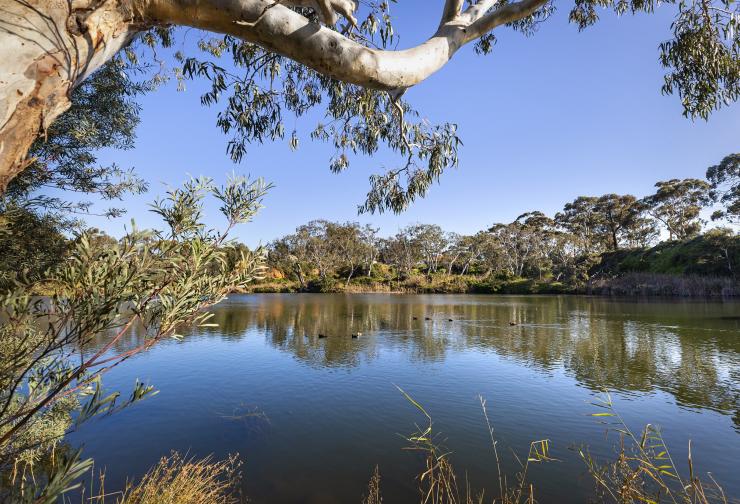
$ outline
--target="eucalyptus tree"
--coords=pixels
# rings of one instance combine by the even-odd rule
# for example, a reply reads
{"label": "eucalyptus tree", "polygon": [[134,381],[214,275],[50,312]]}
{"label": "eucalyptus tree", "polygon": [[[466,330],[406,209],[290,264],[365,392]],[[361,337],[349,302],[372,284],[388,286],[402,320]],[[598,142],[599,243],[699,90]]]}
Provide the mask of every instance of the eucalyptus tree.
{"label": "eucalyptus tree", "polygon": [[394,268],[399,279],[408,277],[417,265],[422,259],[420,250],[418,249],[417,244],[412,238],[407,228],[401,230],[395,235],[383,240],[381,248],[381,256],[383,261]]}
{"label": "eucalyptus tree", "polygon": [[582,253],[598,252],[604,249],[605,245],[599,232],[599,229],[602,225],[602,214],[598,211],[597,206],[598,198],[590,196],[581,196],[570,202],[565,204],[563,210],[555,215],[555,221],[562,228],[567,231],[577,239],[579,248]]}
{"label": "eucalyptus tree", "polygon": [[[330,124],[317,126],[312,137],[333,142],[338,151],[330,166],[337,171],[349,166],[348,153],[373,154],[383,143],[405,158],[399,167],[374,176],[363,210],[402,209],[417,196],[422,196],[447,167],[456,164],[459,141],[453,124],[429,127],[423,122],[406,122],[411,113],[399,97],[448,63],[460,48],[472,42],[479,53],[491,53],[497,34],[504,26],[530,34],[549,16],[555,6],[547,0],[490,1],[439,0],[433,4],[440,12],[439,24],[430,28],[431,36],[420,45],[400,50],[387,50],[395,41],[388,2],[372,2],[368,10],[358,11],[354,0],[75,0],[67,3],[42,0],[1,0],[0,41],[0,189],[32,163],[26,154],[40,132],[46,131],[70,106],[70,95],[91,75],[136,40],[171,42],[171,26],[185,26],[222,35],[215,39],[202,38],[200,46],[215,58],[228,55],[235,72],[211,60],[205,61],[181,56],[183,76],[202,76],[210,80],[213,89],[201,99],[207,104],[227,100],[217,125],[232,135],[228,150],[237,161],[244,154],[247,144],[285,136],[284,110],[301,115],[324,101]],[[713,110],[736,100],[740,91],[738,5],[733,0],[681,1],[665,8],[673,9],[672,37],[659,47],[660,63],[667,70],[662,91],[679,95],[686,116],[707,118]],[[610,8],[618,14],[656,11],[660,3],[655,0],[577,0],[570,8],[570,20],[581,30],[598,21],[597,7]],[[343,28],[334,29],[340,16],[347,22]]]}
{"label": "eucalyptus tree", "polygon": [[326,224],[326,243],[332,249],[337,261],[334,267],[346,271],[345,286],[348,286],[352,278],[367,256],[366,245],[362,238],[362,230],[357,222],[337,223],[330,222]]}
{"label": "eucalyptus tree", "polygon": [[465,275],[474,263],[479,260],[482,246],[482,240],[479,239],[480,232],[473,235],[463,235],[458,239],[456,247],[461,251],[461,258],[462,264],[460,268],[460,274]]}
{"label": "eucalyptus tree", "polygon": [[[134,65],[117,55],[71,92],[69,110],[48,126],[32,144],[27,157],[28,166],[8,186],[3,198],[4,204],[22,205],[29,209],[56,217],[61,227],[69,228],[67,216],[71,214],[89,214],[92,204],[79,196],[93,194],[107,201],[120,200],[128,194],[144,192],[148,185],[130,169],[123,169],[114,164],[102,165],[98,160],[97,151],[107,148],[128,149],[133,147],[140,110],[137,100],[139,96],[155,87],[155,82],[138,80],[135,75],[144,70],[141,65]],[[126,210],[118,206],[103,210],[106,216],[119,216]],[[64,198],[64,191],[77,193],[74,203]],[[57,195],[53,197],[39,192],[54,189]]]}
{"label": "eucalyptus tree", "polygon": [[571,285],[578,285],[584,282],[588,279],[588,270],[593,263],[591,259],[594,255],[583,254],[577,238],[573,235],[567,232],[561,231],[557,231],[552,234],[553,246],[550,251],[553,280],[560,282],[566,282]]}
{"label": "eucalyptus tree", "polygon": [[710,195],[712,199],[722,204],[724,208],[713,213],[712,218],[714,220],[724,218],[731,222],[736,223],[740,222],[740,153],[736,153],[725,156],[719,164],[709,167],[707,171],[706,176],[711,185]]}
{"label": "eucalyptus tree", "polygon": [[305,254],[306,259],[311,268],[315,269],[322,280],[326,280],[335,270],[337,262],[337,251],[331,244],[328,239],[328,229],[331,223],[325,220],[320,219],[311,221],[304,225],[298,227],[295,232],[297,249],[300,253]]}
{"label": "eucalyptus tree", "polygon": [[626,241],[633,242],[645,239],[645,226],[649,226],[649,222],[644,219],[645,205],[632,195],[620,195],[612,193],[603,195],[597,199],[593,208],[597,215],[598,227],[608,242],[610,250],[617,251],[620,247],[621,243]]}
{"label": "eucalyptus tree", "polygon": [[363,250],[364,251],[363,262],[365,269],[365,274],[372,277],[373,267],[376,263],[380,254],[381,239],[378,236],[379,228],[374,227],[367,223],[360,231],[361,235],[361,239],[364,245]]}
{"label": "eucalyptus tree", "polygon": [[646,203],[631,195],[621,195],[610,193],[599,197],[591,196],[582,196],[565,205],[563,210],[555,215],[555,221],[559,227],[575,238],[581,255],[598,253],[608,250],[617,250],[623,245],[647,244],[655,234],[654,225],[646,216]]}
{"label": "eucalyptus tree", "polygon": [[405,232],[410,235],[411,242],[414,248],[419,251],[421,258],[425,265],[427,275],[430,276],[438,270],[440,261],[447,249],[448,245],[447,236],[440,226],[429,224],[415,224],[406,228]]}
{"label": "eucalyptus tree", "polygon": [[700,216],[700,211],[711,203],[710,184],[703,180],[691,178],[687,179],[673,179],[655,183],[656,193],[643,199],[644,203],[647,207],[650,214],[664,225],[669,234],[669,239],[683,240],[697,235],[701,230],[703,221]]}
{"label": "eucalyptus tree", "polygon": [[[134,132],[139,120],[138,96],[154,87],[154,83],[139,81],[131,77],[140,69],[116,56],[71,93],[72,107],[48,128],[32,145],[28,154],[29,166],[10,182],[5,193],[0,196],[0,226],[6,230],[0,237],[0,249],[4,252],[0,261],[0,276],[5,272],[25,273],[35,278],[64,258],[67,237],[85,227],[84,216],[94,213],[108,217],[120,216],[126,210],[119,202],[128,195],[142,193],[148,186],[130,169],[121,169],[116,164],[106,165],[99,163],[96,150],[106,148],[127,149],[133,146]],[[86,197],[92,194],[107,202],[115,202],[110,208],[96,209]]]}
{"label": "eucalyptus tree", "polygon": [[532,211],[521,215],[517,218],[517,222],[521,222],[525,229],[529,231],[528,238],[532,241],[534,248],[534,257],[532,263],[532,267],[536,269],[539,278],[542,279],[544,271],[551,272],[553,265],[553,253],[558,244],[554,237],[558,234],[555,221],[540,211]]}
{"label": "eucalyptus tree", "polygon": [[630,225],[623,230],[623,240],[626,247],[631,248],[645,248],[649,247],[656,242],[660,234],[659,225],[658,221],[651,216],[647,208],[642,205],[641,211],[635,216]]}
{"label": "eucalyptus tree", "polygon": [[467,248],[466,247],[464,239],[466,237],[454,232],[447,232],[446,235],[447,247],[444,254],[447,265],[447,274],[452,275],[453,268],[458,261],[465,253]]}
{"label": "eucalyptus tree", "polygon": [[534,225],[528,225],[525,221],[527,213],[510,224],[495,224],[488,230],[498,245],[497,249],[507,272],[512,276],[523,277],[529,267],[537,268],[536,263],[537,259],[542,259],[541,252],[541,245],[542,235],[538,226]]}
{"label": "eucalyptus tree", "polygon": [[475,236],[476,246],[479,247],[478,264],[479,269],[484,272],[483,275],[485,277],[495,273],[499,273],[505,270],[505,256],[502,243],[499,241],[497,236],[489,230],[479,232]]}
{"label": "eucalyptus tree", "polygon": [[307,273],[310,268],[307,263],[308,261],[305,244],[298,235],[293,234],[285,236],[270,243],[268,247],[268,263],[271,267],[289,275],[299,282],[301,289],[307,288]]}

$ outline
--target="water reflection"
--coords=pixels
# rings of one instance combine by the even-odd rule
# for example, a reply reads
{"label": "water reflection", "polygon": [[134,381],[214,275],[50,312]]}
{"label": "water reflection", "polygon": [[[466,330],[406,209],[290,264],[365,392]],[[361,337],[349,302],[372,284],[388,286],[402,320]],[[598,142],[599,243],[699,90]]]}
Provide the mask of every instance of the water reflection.
{"label": "water reflection", "polygon": [[[257,503],[358,502],[373,467],[380,465],[387,502],[416,502],[415,475],[418,461],[395,432],[408,433],[421,418],[394,387],[400,384],[427,408],[473,488],[491,488],[492,462],[489,437],[478,404],[478,393],[489,399],[490,412],[505,452],[525,450],[532,439],[551,438],[561,462],[534,474],[540,502],[587,502],[592,493],[591,483],[583,475],[583,462],[568,447],[583,443],[602,456],[613,456],[613,438],[605,438],[602,426],[588,416],[596,392],[605,388],[623,391],[614,395],[619,411],[637,430],[647,421],[664,428],[676,460],[686,460],[686,439],[692,439],[697,467],[713,472],[730,496],[740,493],[735,467],[740,451],[740,390],[740,303],[678,303],[619,301],[598,298],[558,297],[342,295],[238,295],[214,308],[217,327],[187,333],[182,340],[165,342],[110,372],[104,383],[113,390],[125,390],[137,379],[152,383],[162,392],[155,398],[99,422],[91,422],[69,439],[106,470],[106,483],[113,490],[123,488],[127,479],[139,477],[171,449],[199,456],[241,453],[246,463],[244,493]],[[139,343],[143,335],[139,329],[119,344],[119,351]],[[504,457],[504,471],[511,475],[518,469],[513,457]]]}
{"label": "water reflection", "polygon": [[561,368],[581,384],[593,390],[613,389],[643,393],[658,389],[671,393],[682,406],[713,409],[733,416],[736,426],[740,427],[740,321],[736,316],[738,304],[633,302],[593,298],[557,297],[502,298],[480,296],[288,295],[236,296],[216,307],[214,320],[220,327],[207,330],[212,336],[238,340],[255,330],[264,335],[273,347],[291,354],[307,365],[321,367],[353,367],[364,361],[373,360],[382,352],[404,351],[414,361],[441,362],[449,352],[469,348],[492,352],[525,365],[538,372],[549,373]]}

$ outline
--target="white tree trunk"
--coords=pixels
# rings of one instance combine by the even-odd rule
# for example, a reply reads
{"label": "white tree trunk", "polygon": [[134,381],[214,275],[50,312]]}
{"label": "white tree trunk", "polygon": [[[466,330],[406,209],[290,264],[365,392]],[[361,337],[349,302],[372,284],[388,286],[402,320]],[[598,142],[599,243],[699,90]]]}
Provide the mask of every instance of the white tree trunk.
{"label": "white tree trunk", "polygon": [[[366,47],[329,28],[315,24],[284,5],[305,5],[307,0],[285,0],[279,3],[272,0],[0,0],[0,194],[11,179],[31,163],[26,154],[33,141],[70,105],[69,97],[73,88],[131,41],[136,34],[155,25],[174,24],[232,35],[293,59],[333,78],[370,88],[399,92],[419,83],[444,66],[460,47],[501,25],[527,16],[544,4],[546,0],[524,0],[505,4],[495,10],[495,0],[481,0],[463,10],[463,0],[445,0],[441,22],[433,36],[417,47],[398,51],[381,51]],[[350,18],[352,13],[347,11],[347,0],[309,0],[319,6],[325,5]]]}
{"label": "white tree trunk", "polygon": [[122,7],[118,1],[74,0],[0,0],[0,192],[5,189],[9,181],[33,161],[25,159],[27,152],[34,140],[63,112],[70,106],[69,95],[75,87],[128,43],[137,31],[131,23],[131,12]]}

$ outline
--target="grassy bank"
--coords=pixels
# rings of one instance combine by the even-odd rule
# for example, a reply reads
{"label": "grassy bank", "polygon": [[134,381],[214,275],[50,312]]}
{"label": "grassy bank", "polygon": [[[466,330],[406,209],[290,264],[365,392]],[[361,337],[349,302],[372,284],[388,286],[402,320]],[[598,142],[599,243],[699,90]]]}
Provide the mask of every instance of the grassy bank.
{"label": "grassy bank", "polygon": [[574,286],[550,280],[483,278],[472,276],[413,277],[399,281],[380,281],[370,278],[359,278],[347,284],[341,281],[309,284],[303,287],[297,281],[285,280],[274,280],[255,284],[245,291],[249,293],[297,293],[302,292],[325,293],[393,293],[416,294],[506,294],[510,295],[561,294],[668,297],[740,297],[740,282],[730,277],[627,272],[618,275],[593,279],[584,285]]}
{"label": "grassy bank", "polygon": [[295,293],[302,292],[325,293],[398,293],[421,294],[552,294],[575,293],[579,291],[559,282],[521,278],[506,279],[502,278],[438,274],[431,277],[415,275],[403,280],[385,280],[369,277],[359,277],[347,283],[339,279],[334,279],[322,282],[317,281],[309,282],[303,286],[297,281],[286,279],[273,279],[256,283],[248,288],[245,292],[254,293]]}
{"label": "grassy bank", "polygon": [[602,254],[599,261],[589,272],[591,277],[614,277],[629,273],[646,273],[662,275],[737,278],[737,269],[740,265],[740,236],[730,236],[717,232],[710,232],[689,240],[663,242],[651,248],[623,250]]}

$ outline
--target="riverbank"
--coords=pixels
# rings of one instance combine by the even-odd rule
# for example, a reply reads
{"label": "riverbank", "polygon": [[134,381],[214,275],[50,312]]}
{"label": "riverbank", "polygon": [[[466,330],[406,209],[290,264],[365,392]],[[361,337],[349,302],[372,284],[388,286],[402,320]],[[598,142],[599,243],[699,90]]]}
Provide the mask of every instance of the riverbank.
{"label": "riverbank", "polygon": [[706,298],[740,297],[740,282],[730,277],[691,275],[679,275],[633,272],[611,277],[596,278],[583,285],[574,286],[555,281],[520,278],[510,279],[484,278],[473,276],[441,275],[432,277],[416,276],[403,280],[380,280],[368,277],[359,277],[348,282],[338,280],[312,281],[302,286],[299,282],[286,279],[272,279],[254,283],[244,292],[251,293],[297,293],[301,292],[328,293],[388,293],[411,294],[493,294],[524,295],[547,294],[597,295]]}

